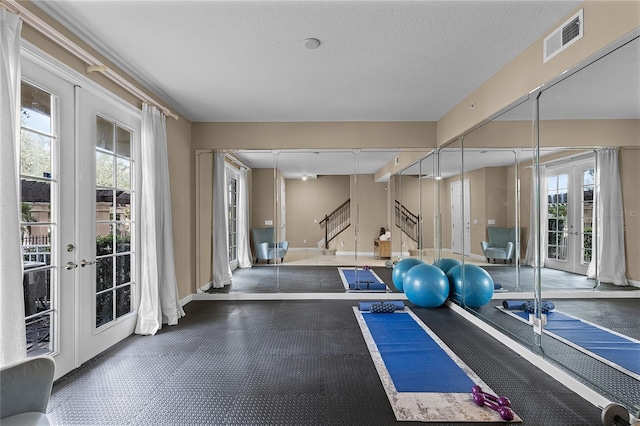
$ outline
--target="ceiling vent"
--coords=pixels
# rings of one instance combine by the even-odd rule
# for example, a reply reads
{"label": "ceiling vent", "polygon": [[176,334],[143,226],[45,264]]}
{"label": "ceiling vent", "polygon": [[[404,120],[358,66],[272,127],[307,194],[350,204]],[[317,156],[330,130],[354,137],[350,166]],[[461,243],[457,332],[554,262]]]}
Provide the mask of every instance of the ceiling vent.
{"label": "ceiling vent", "polygon": [[546,62],[555,56],[582,37],[584,32],[583,25],[583,9],[580,10],[544,39],[543,61]]}

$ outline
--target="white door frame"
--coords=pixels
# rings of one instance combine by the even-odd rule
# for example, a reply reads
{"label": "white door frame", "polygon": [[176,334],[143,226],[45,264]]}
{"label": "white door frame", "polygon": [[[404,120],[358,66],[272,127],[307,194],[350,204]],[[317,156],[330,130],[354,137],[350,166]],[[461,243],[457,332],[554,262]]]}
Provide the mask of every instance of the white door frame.
{"label": "white door frame", "polygon": [[[546,257],[548,253],[544,253],[545,257],[545,267],[562,270],[573,273],[584,275],[587,273],[588,264],[582,264],[583,219],[582,214],[584,210],[582,202],[583,180],[583,171],[591,168],[595,170],[595,158],[580,160],[554,167],[547,167],[545,175],[545,179],[549,176],[564,174],[568,175],[567,209],[566,238],[566,260],[556,260]],[[546,211],[544,217],[547,218]],[[543,238],[548,238],[547,234]]]}
{"label": "white door frame", "polygon": [[[453,253],[463,254],[470,257],[471,251],[471,247],[470,242],[471,238],[470,233],[470,183],[468,179],[461,181],[455,181],[450,183],[451,205],[451,247]],[[462,187],[462,195],[460,190]]]}

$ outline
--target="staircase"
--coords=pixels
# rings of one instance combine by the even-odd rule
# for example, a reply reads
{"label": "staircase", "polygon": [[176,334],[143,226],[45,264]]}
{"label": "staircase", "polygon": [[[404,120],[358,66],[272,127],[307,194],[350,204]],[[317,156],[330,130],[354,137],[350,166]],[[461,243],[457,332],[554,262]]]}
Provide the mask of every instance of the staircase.
{"label": "staircase", "polygon": [[338,236],[343,231],[350,226],[351,215],[350,210],[350,200],[348,200],[326,216],[325,214],[325,218],[318,224],[325,229],[324,248],[328,250],[329,248],[329,242]]}
{"label": "staircase", "polygon": [[419,217],[410,211],[398,201],[396,199],[395,204],[395,225],[401,229],[408,237],[414,241],[418,242],[420,234]]}

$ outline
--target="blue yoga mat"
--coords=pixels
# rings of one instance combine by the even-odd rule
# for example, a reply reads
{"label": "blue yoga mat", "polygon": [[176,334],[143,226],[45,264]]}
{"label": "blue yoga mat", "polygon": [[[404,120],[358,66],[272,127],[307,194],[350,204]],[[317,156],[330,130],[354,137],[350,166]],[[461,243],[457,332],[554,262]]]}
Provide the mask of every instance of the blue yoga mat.
{"label": "blue yoga mat", "polygon": [[[403,301],[386,301],[385,299],[384,303],[389,303],[394,305],[397,311],[398,310],[403,310],[405,306]],[[370,311],[370,307],[372,303],[376,303],[374,302],[359,302],[359,310],[362,311]]]}
{"label": "blue yoga mat", "polygon": [[361,269],[356,270],[352,269],[340,269],[348,285],[349,289],[354,290],[386,290],[387,288],[386,284],[379,279],[372,271]]}
{"label": "blue yoga mat", "polygon": [[[640,343],[632,339],[624,337],[581,320],[558,312],[549,312],[547,318],[546,331],[572,343],[629,371],[640,375]],[[527,321],[529,314],[524,312],[512,312]]]}
{"label": "blue yoga mat", "polygon": [[342,269],[342,273],[349,284],[366,283],[381,283],[377,276],[373,274],[370,270],[365,270],[361,269],[357,270],[351,269]]}
{"label": "blue yoga mat", "polygon": [[467,375],[413,318],[407,313],[396,313],[388,315],[379,315],[363,312],[362,315],[373,338],[389,373],[398,392],[428,392],[451,393],[469,393],[474,383]]}
{"label": "blue yoga mat", "polygon": [[379,283],[368,283],[358,282],[356,283],[350,283],[349,285],[349,289],[354,290],[384,290],[388,287],[383,283],[381,284]]}

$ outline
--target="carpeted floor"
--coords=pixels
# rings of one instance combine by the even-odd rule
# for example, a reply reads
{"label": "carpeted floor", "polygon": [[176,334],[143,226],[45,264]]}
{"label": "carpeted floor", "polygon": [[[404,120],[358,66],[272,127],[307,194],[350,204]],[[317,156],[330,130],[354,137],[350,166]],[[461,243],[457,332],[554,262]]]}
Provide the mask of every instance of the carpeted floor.
{"label": "carpeted floor", "polygon": [[[309,301],[193,301],[185,306],[186,316],[175,326],[166,326],[155,336],[131,336],[55,383],[49,406],[49,419],[53,425],[361,425],[388,425],[397,424],[352,310],[354,302],[330,300]],[[526,425],[600,425],[600,410],[530,364],[447,308],[427,309],[415,308],[414,312],[470,367],[498,394],[508,396]]]}

